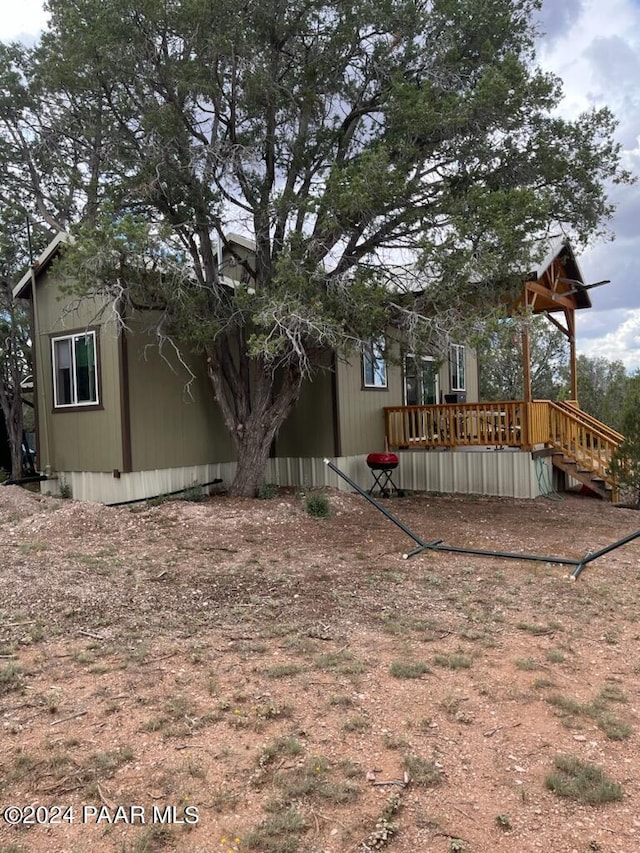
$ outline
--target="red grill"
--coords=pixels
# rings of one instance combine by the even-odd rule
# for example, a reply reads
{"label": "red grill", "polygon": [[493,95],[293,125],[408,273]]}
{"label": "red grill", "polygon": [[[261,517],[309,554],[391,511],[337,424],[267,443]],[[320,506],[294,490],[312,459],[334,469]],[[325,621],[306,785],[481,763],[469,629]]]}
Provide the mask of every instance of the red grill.
{"label": "red grill", "polygon": [[394,491],[400,496],[398,488],[393,481],[391,472],[398,467],[399,461],[397,454],[386,452],[384,453],[370,453],[366,459],[367,464],[371,471],[373,476],[373,484],[368,493],[371,494],[378,488],[381,497],[387,497]]}
{"label": "red grill", "polygon": [[394,470],[398,465],[399,461],[398,454],[386,452],[384,453],[370,453],[367,457],[367,464],[370,469],[375,470]]}

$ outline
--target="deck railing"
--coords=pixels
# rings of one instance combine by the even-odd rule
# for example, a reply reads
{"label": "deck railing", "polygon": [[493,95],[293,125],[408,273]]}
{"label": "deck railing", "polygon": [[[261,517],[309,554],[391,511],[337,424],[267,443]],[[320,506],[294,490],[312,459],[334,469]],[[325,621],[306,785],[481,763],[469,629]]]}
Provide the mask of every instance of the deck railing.
{"label": "deck railing", "polygon": [[499,402],[390,407],[384,408],[387,445],[391,448],[425,448],[471,446],[522,446],[523,439],[522,430],[525,419],[523,412],[524,403],[516,401],[497,401]]}
{"label": "deck railing", "polygon": [[388,448],[452,448],[470,446],[488,446],[517,447],[530,450],[537,446],[551,447],[561,452],[578,465],[614,486],[613,476],[609,473],[612,456],[623,439],[622,435],[571,404],[537,400],[532,402],[516,401],[498,401],[475,403],[390,407],[384,409],[386,439]]}

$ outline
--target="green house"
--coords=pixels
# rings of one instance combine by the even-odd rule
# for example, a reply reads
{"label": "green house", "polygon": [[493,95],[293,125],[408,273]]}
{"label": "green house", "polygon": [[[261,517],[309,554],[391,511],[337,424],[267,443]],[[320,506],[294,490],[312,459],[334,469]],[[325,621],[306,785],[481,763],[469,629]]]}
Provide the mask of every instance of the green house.
{"label": "green house", "polygon": [[[140,499],[219,479],[228,482],[233,478],[234,460],[232,444],[215,401],[203,358],[182,347],[180,355],[168,345],[160,352],[150,329],[152,319],[143,312],[127,317],[127,328],[122,330],[95,299],[81,300],[64,294],[51,266],[67,236],[59,233],[14,288],[14,295],[30,300],[33,338],[36,420],[37,467],[48,476],[42,490],[55,493],[65,486],[76,499],[112,503]],[[340,485],[321,460],[328,456],[367,485],[370,477],[365,461],[367,453],[386,449],[384,407],[414,406],[478,400],[478,373],[475,352],[459,342],[451,345],[448,359],[418,358],[400,349],[384,354],[375,341],[346,360],[327,352],[325,369],[317,371],[304,385],[300,400],[275,441],[267,475],[268,480],[283,485]],[[250,252],[253,244],[244,237],[231,235],[236,253]],[[224,275],[232,280],[239,272],[230,258],[224,258]]]}

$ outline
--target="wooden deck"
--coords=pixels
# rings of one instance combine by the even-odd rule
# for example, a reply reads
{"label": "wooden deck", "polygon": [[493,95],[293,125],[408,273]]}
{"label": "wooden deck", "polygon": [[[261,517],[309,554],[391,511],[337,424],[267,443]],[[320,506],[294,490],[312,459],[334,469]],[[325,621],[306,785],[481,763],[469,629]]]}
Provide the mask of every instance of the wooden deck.
{"label": "wooden deck", "polygon": [[600,494],[610,493],[615,498],[616,484],[610,472],[611,458],[624,437],[581,410],[574,403],[537,400],[532,402],[518,401],[498,401],[474,403],[392,407],[384,408],[386,442],[389,449],[423,449],[476,447],[517,448],[527,451],[545,448],[555,451],[554,464],[577,479],[586,482]]}

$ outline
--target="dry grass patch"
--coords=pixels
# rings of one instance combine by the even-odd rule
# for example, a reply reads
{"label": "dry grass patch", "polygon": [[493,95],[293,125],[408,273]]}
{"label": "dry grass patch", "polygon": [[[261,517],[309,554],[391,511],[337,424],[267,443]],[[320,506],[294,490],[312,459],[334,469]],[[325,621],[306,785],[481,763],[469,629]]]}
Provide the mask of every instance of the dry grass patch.
{"label": "dry grass patch", "polygon": [[555,770],[546,777],[545,783],[547,788],[559,796],[571,798],[583,803],[594,805],[621,800],[623,795],[622,787],[607,776],[603,768],[590,762],[586,762],[572,755],[557,755],[554,761]]}

